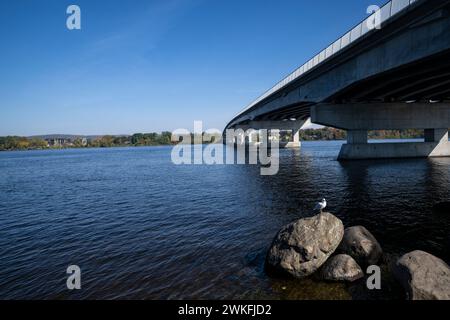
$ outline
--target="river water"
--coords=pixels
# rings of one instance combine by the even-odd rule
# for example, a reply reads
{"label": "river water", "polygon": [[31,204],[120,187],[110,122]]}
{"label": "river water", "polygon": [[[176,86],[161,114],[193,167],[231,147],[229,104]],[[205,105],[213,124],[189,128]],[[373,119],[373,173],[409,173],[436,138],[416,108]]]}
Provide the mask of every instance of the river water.
{"label": "river water", "polygon": [[[329,202],[328,210],[343,220],[345,226],[363,225],[373,233],[385,251],[388,260],[414,249],[425,250],[445,260],[450,261],[449,244],[450,216],[433,213],[433,204],[450,200],[450,158],[342,162],[335,161],[342,142],[304,142],[301,150],[280,150],[280,172],[274,176],[261,176],[259,166],[233,165],[173,165],[170,158],[171,147],[51,150],[0,153],[0,299],[306,299],[393,298],[401,298],[397,287],[387,277],[379,294],[365,296],[364,286],[324,283],[314,278],[299,281],[269,277],[264,271],[264,260],[267,249],[279,228],[288,222],[309,215],[315,202],[324,196]],[[82,289],[75,292],[66,289],[66,268],[73,263],[82,269]]]}

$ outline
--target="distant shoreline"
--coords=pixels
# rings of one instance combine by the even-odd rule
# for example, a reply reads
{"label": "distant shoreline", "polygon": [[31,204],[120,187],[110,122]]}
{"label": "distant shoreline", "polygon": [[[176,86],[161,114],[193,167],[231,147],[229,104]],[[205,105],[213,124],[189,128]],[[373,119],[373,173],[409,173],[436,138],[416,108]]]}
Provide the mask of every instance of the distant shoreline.
{"label": "distant shoreline", "polygon": [[[42,150],[61,149],[71,149],[124,147],[163,146],[176,145],[171,140],[171,132],[166,131],[161,133],[139,133],[131,135],[124,135],[116,136],[112,135],[96,136],[66,135],[47,135],[28,137],[12,136],[0,137],[0,151]],[[325,127],[326,128],[300,130],[300,141],[335,141],[346,140],[346,132],[343,130]],[[424,135],[423,130],[383,130],[379,131],[369,131],[368,138],[372,140],[389,139],[423,139]]]}
{"label": "distant shoreline", "polygon": [[[40,151],[52,151],[75,150],[89,150],[96,149],[103,150],[116,148],[119,149],[123,149],[127,148],[131,149],[140,148],[149,148],[166,147],[175,146],[176,144],[154,145],[144,145],[138,146],[128,145],[105,147],[58,147],[60,148],[51,147],[39,149],[10,149],[0,150],[0,153],[17,152]],[[301,142],[334,142],[345,141],[345,139],[337,139],[333,140],[306,140]],[[419,138],[408,138],[400,139],[393,138],[389,139],[370,139],[371,141],[382,140],[386,141],[393,140],[422,140]],[[209,143],[205,142],[201,144],[204,145]],[[199,145],[194,143],[191,145]],[[220,142],[216,144],[221,144]]]}

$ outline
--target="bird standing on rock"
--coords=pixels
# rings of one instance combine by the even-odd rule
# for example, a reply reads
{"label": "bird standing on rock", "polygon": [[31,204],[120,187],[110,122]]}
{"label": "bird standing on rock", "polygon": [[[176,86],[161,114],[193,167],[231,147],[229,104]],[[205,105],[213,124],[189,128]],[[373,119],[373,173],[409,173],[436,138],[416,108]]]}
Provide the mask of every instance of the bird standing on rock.
{"label": "bird standing on rock", "polygon": [[327,202],[325,198],[323,198],[322,201],[318,202],[314,208],[314,211],[322,213],[322,210],[326,208],[327,204]]}

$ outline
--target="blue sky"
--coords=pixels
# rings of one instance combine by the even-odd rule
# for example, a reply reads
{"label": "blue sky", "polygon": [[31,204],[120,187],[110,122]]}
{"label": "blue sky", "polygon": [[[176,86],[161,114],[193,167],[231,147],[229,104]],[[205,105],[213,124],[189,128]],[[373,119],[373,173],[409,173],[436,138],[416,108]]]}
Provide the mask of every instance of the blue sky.
{"label": "blue sky", "polygon": [[[239,111],[264,91],[366,17],[366,8],[373,4],[381,5],[386,1],[368,0],[313,0],[154,0],[1,0],[0,8],[0,135],[28,135],[58,133],[77,134],[126,134],[167,130],[182,128],[192,129],[194,120],[203,120],[205,128],[221,128]],[[82,30],[69,31],[66,27],[66,9],[71,4],[79,5],[82,12]]]}

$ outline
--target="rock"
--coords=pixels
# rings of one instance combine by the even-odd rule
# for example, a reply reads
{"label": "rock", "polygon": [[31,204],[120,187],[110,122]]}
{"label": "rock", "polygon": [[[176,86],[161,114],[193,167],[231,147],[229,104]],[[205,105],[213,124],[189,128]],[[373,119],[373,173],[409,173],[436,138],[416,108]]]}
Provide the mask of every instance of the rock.
{"label": "rock", "polygon": [[298,220],[283,227],[278,233],[274,239],[266,259],[266,265],[273,270],[289,274],[297,278],[301,278],[306,277],[314,273],[327,259],[336,249],[342,239],[344,233],[344,229],[342,221],[330,213],[324,212],[315,216]]}
{"label": "rock", "polygon": [[442,202],[433,206],[433,212],[436,214],[446,214],[450,215],[450,202]]}
{"label": "rock", "polygon": [[336,281],[347,281],[352,282],[361,278],[364,277],[364,273],[360,267],[354,259],[348,255],[343,254],[339,254],[332,257],[327,260],[322,269],[321,273],[323,280]]}
{"label": "rock", "polygon": [[340,245],[338,250],[342,253],[348,254],[356,260],[358,264],[365,266],[372,265],[376,264],[380,259],[382,255],[382,251],[381,247],[378,242],[375,238],[365,227],[361,226],[354,226],[354,227],[345,228],[344,237]]}
{"label": "rock", "polygon": [[430,254],[423,251],[413,251],[402,256],[396,263],[393,270],[395,278],[400,282],[406,291],[408,299],[415,300],[450,300],[450,268],[444,261]]}

